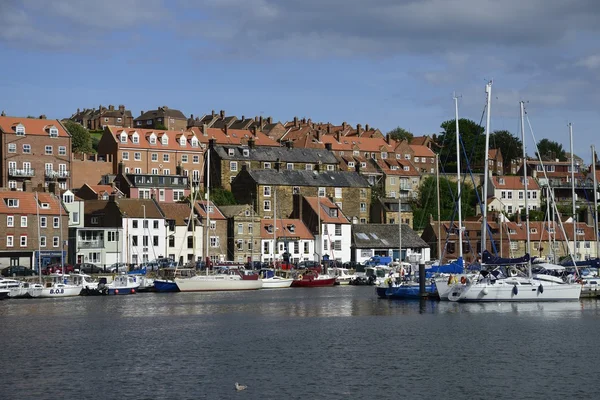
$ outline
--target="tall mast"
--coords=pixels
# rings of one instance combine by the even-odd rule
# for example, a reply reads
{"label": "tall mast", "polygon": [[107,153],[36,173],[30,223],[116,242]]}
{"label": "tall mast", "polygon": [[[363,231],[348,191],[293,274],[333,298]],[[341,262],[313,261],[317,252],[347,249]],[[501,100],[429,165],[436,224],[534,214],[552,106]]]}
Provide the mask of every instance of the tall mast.
{"label": "tall mast", "polygon": [[60,195],[57,198],[58,202],[59,212],[59,226],[60,240],[61,262],[61,270],[63,277],[65,273],[64,268],[65,270],[64,261],[64,253],[63,234],[62,213],[62,203]]}
{"label": "tall mast", "polygon": [[[462,201],[461,196],[461,174],[460,151],[461,146],[460,143],[460,135],[458,113],[458,98],[454,94],[455,112],[456,138],[456,148],[457,170],[457,197],[458,201],[457,205],[458,217],[458,242],[459,257],[462,261],[463,251],[463,238],[462,215],[462,209],[461,205]],[[487,154],[487,147],[486,152]],[[484,201],[485,204],[485,198]],[[462,268],[462,262],[461,265]]]}
{"label": "tall mast", "polygon": [[[211,153],[210,139],[208,148],[206,152],[206,191],[205,195],[206,205],[206,231],[208,232],[206,236],[206,258],[205,262],[206,270],[206,275],[208,275],[208,271],[210,260],[210,215],[209,211],[210,203],[210,151]],[[202,131],[207,132],[207,127],[205,123]]]}
{"label": "tall mast", "polygon": [[[251,240],[250,261],[250,268],[254,270],[254,261],[253,257],[254,253],[254,229],[257,229],[254,225],[255,216],[254,211],[254,199],[252,193],[251,195],[251,206],[252,204],[251,223],[252,229],[251,236]],[[261,230],[260,223],[259,223],[258,229]]]}
{"label": "tall mast", "polygon": [[276,209],[276,205],[277,201],[276,197],[277,191],[275,187],[273,187],[273,210],[274,214],[273,221],[274,221],[273,228],[273,266],[275,269],[276,255],[277,240],[276,235],[277,228]]}
{"label": "tall mast", "polygon": [[439,265],[443,264],[442,263],[441,236],[441,224],[440,197],[439,171],[439,155],[437,154],[435,155],[436,163],[436,189],[437,195],[437,221],[438,225],[437,230],[437,237],[438,253]]}
{"label": "tall mast", "polygon": [[42,266],[41,263],[41,234],[40,225],[39,202],[39,198],[38,193],[37,191],[35,195],[36,205],[37,220],[38,242],[38,275],[40,284],[42,282],[41,271]]}
{"label": "tall mast", "polygon": [[596,246],[596,258],[600,257],[600,246],[598,228],[599,230],[598,223],[598,204],[597,189],[596,166],[596,161],[597,163],[596,157],[595,146],[593,145],[591,146],[592,154],[592,164],[593,184],[594,206],[594,223]]}
{"label": "tall mast", "polygon": [[491,112],[491,103],[492,81],[489,81],[486,85],[487,101],[486,110],[487,114],[486,123],[485,151],[484,158],[484,178],[482,202],[483,204],[483,216],[481,238],[482,236],[481,245],[481,255],[483,258],[483,253],[486,248],[487,224],[487,195],[488,191],[489,155],[489,140]]}
{"label": "tall mast", "polygon": [[402,229],[401,208],[401,199],[400,192],[399,190],[398,197],[398,223],[399,229],[399,254],[398,258],[400,267],[402,264]]}
{"label": "tall mast", "polygon": [[570,123],[568,124],[569,130],[570,143],[571,161],[571,177],[572,199],[572,207],[573,229],[573,254],[575,255],[574,264],[578,258],[577,251],[577,225],[576,204],[575,195],[574,164],[573,141],[572,124]]}
{"label": "tall mast", "polygon": [[[530,232],[530,227],[528,201],[528,187],[527,164],[525,139],[524,118],[524,103],[522,100],[520,103],[520,113],[521,135],[522,142],[523,162],[523,174],[524,194],[526,233],[527,242],[526,243],[526,253],[531,255]],[[529,258],[528,265],[528,274],[531,279],[531,258]]]}
{"label": "tall mast", "polygon": [[318,227],[319,245],[317,251],[317,261],[319,267],[321,264],[321,256],[323,244],[323,238],[321,232],[321,209],[320,194],[318,190],[317,194],[317,198],[318,220]]}

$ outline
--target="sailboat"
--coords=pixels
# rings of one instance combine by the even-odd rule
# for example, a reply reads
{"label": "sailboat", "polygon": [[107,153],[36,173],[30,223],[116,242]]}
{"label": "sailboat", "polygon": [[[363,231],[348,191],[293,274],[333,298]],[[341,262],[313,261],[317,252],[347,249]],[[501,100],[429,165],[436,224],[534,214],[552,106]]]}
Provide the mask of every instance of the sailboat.
{"label": "sailboat", "polygon": [[[515,268],[506,268],[509,260],[491,257],[487,253],[484,259],[485,245],[485,236],[487,225],[487,204],[484,208],[482,227],[482,264],[497,263],[496,268],[491,271],[483,270],[476,281],[466,280],[452,286],[448,297],[450,301],[475,302],[522,301],[547,301],[578,300],[581,292],[581,285],[565,283],[561,281],[540,279],[533,278],[531,270],[529,215],[527,189],[528,180],[526,168],[526,151],[524,131],[524,103],[520,101],[521,130],[523,153],[524,202],[527,237],[527,254],[520,260],[516,260],[527,265],[528,276],[519,276]],[[485,162],[484,172],[485,180],[483,198],[484,203],[487,197],[488,156],[491,91],[491,81],[486,87],[488,107],[487,112]]]}
{"label": "sailboat", "polygon": [[231,269],[214,274],[209,274],[209,263],[210,235],[207,233],[210,228],[210,211],[212,204],[210,201],[210,157],[211,149],[209,145],[209,149],[206,152],[206,184],[205,205],[206,219],[205,223],[206,229],[206,253],[207,257],[206,270],[206,275],[200,275],[194,274],[189,277],[175,276],[174,281],[181,292],[227,291],[250,290],[256,290],[262,288],[263,284],[258,274],[247,274],[240,269]]}

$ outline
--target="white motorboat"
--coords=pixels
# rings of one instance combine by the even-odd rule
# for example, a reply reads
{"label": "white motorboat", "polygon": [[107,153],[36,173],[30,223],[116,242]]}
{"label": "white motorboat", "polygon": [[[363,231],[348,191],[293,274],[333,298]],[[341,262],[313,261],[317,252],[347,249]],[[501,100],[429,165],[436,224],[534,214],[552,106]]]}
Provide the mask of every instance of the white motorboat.
{"label": "white motorboat", "polygon": [[37,284],[30,287],[28,292],[31,297],[47,298],[64,297],[78,296],[82,289],[81,284],[74,284],[68,283],[69,279],[69,275],[49,275],[47,280],[43,285]]}
{"label": "white motorboat", "polygon": [[460,282],[466,283],[468,280],[472,282],[477,279],[478,274],[474,274],[443,274],[439,276],[434,279],[437,292],[440,300],[444,301],[448,301],[448,295],[452,286]]}
{"label": "white motorboat", "polygon": [[583,298],[595,298],[600,297],[600,277],[595,276],[593,277],[582,277],[581,283],[582,289],[580,297]]}
{"label": "white motorboat", "polygon": [[12,298],[29,297],[28,293],[29,285],[30,283],[14,279],[0,278],[0,290],[8,290],[8,297]]}
{"label": "white motorboat", "polygon": [[354,273],[351,274],[349,269],[340,267],[335,267],[330,269],[330,275],[336,277],[336,284],[343,285],[350,285],[351,282],[357,278],[357,275]]}
{"label": "white motorboat", "polygon": [[135,294],[140,285],[140,277],[133,275],[117,275],[111,283],[106,284],[105,286],[108,290],[108,295],[120,295]]}
{"label": "white motorboat", "polygon": [[261,278],[262,284],[262,289],[285,288],[291,287],[293,280],[292,278],[286,278],[278,276],[274,276],[266,278]]}

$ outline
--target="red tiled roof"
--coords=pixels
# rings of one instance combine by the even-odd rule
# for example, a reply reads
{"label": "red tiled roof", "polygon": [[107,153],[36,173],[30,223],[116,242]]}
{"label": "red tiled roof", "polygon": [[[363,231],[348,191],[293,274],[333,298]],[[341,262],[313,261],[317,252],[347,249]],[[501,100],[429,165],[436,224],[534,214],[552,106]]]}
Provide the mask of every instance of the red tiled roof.
{"label": "red tiled roof", "polygon": [[[209,204],[213,206],[213,212],[209,214],[210,220],[226,220],[226,218],[221,212],[217,206],[216,206],[211,200]],[[206,200],[198,200],[195,204],[195,208],[198,213],[202,218],[206,218],[207,215],[206,210],[206,204],[207,204]]]}
{"label": "red tiled roof", "polygon": [[[275,232],[277,238],[293,237],[296,238],[309,240],[314,239],[314,237],[304,223],[299,219],[277,219],[275,222],[277,228]],[[274,221],[273,219],[262,219],[260,231],[261,238],[266,239],[273,238],[273,231],[269,232],[267,229],[268,226],[272,226]],[[292,224],[294,227],[294,232],[289,231]]]}
{"label": "red tiled roof", "polygon": [[206,134],[203,133],[199,127],[192,127],[187,132],[193,133],[198,139],[202,143],[208,144],[209,140],[213,138],[216,140],[216,144],[223,145],[242,145],[246,144],[250,138],[254,138],[256,146],[280,146],[280,144],[258,130],[255,135],[248,130],[228,129],[227,136],[224,130],[219,128],[206,128]]}
{"label": "red tiled roof", "polygon": [[[0,214],[15,214],[26,215],[37,214],[38,209],[36,205],[36,193],[40,204],[39,211],[40,215],[67,215],[67,213],[61,206],[60,200],[50,193],[40,192],[32,193],[34,192],[6,191],[2,191],[0,194]],[[7,199],[19,199],[19,204],[18,208],[7,207]],[[48,208],[42,208],[41,204],[48,204]]]}
{"label": "red tiled roof", "polygon": [[59,137],[68,137],[70,136],[58,120],[38,119],[30,118],[10,117],[0,116],[0,129],[5,133],[11,134],[16,134],[16,126],[22,124],[25,129],[25,136],[31,135],[44,136],[49,136],[49,129],[53,126],[57,128]]}
{"label": "red tiled roof", "polygon": [[[518,176],[495,176],[492,178],[495,189],[500,190],[504,189],[511,190],[524,190],[524,185],[523,178]],[[528,189],[533,190],[540,190],[539,186],[535,179],[528,179]],[[500,178],[504,180],[504,184],[500,184],[499,182]]]}
{"label": "red tiled roof", "polygon": [[408,146],[413,150],[414,154],[414,157],[435,157],[435,154],[430,148],[426,147],[428,146],[412,144],[412,143]]}
{"label": "red tiled roof", "polygon": [[[322,197],[317,200],[317,197],[305,197],[306,200],[315,213],[316,214],[320,213],[319,212],[317,207],[320,202],[321,210],[320,214],[321,218],[321,221],[325,223],[329,223],[348,224],[349,222],[345,216],[342,211],[337,205],[327,198]],[[332,209],[338,209],[338,217],[333,217],[328,214],[327,208]]]}

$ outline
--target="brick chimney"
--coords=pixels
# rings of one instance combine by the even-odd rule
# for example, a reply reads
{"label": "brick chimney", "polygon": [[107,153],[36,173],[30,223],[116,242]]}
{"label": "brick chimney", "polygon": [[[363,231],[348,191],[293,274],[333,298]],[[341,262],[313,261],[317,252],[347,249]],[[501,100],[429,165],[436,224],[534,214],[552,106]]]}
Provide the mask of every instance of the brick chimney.
{"label": "brick chimney", "polygon": [[327,134],[331,134],[331,124],[328,124],[327,127]]}
{"label": "brick chimney", "polygon": [[275,164],[275,168],[277,171],[281,171],[282,170],[281,165],[281,163],[280,158],[277,158]]}
{"label": "brick chimney", "polygon": [[26,192],[32,192],[32,184],[31,180],[27,179],[23,181],[23,191]]}
{"label": "brick chimney", "polygon": [[365,127],[365,131],[369,131],[370,129],[370,128],[369,124],[366,124]]}
{"label": "brick chimney", "polygon": [[43,114],[39,116],[39,119],[45,120],[46,119],[46,115]]}
{"label": "brick chimney", "polygon": [[361,124],[357,124],[357,136],[360,137],[362,132],[362,128]]}
{"label": "brick chimney", "polygon": [[298,118],[296,115],[294,118],[294,127],[298,127]]}
{"label": "brick chimney", "polygon": [[125,110],[125,106],[123,105],[119,105],[119,111],[124,112]]}
{"label": "brick chimney", "polygon": [[273,120],[271,116],[267,118],[267,122],[268,124],[272,124],[274,122],[272,122]]}
{"label": "brick chimney", "polygon": [[140,112],[140,116],[141,116],[145,113],[144,112],[142,109]]}
{"label": "brick chimney", "polygon": [[48,187],[48,192],[54,194],[54,195],[58,195],[58,182],[55,180],[53,180],[49,182]]}
{"label": "brick chimney", "polygon": [[287,140],[286,142],[286,146],[288,149],[292,149],[293,147],[293,141],[291,140]]}
{"label": "brick chimney", "polygon": [[213,118],[216,114],[215,111],[216,110],[213,110],[211,112]]}
{"label": "brick chimney", "polygon": [[330,143],[325,143],[325,149],[329,151],[332,151],[332,144]]}
{"label": "brick chimney", "polygon": [[342,129],[345,130],[346,130],[347,124],[345,121],[342,123]]}
{"label": "brick chimney", "polygon": [[257,127],[255,124],[253,127],[252,125],[251,132],[254,137],[258,136],[257,135]]}
{"label": "brick chimney", "polygon": [[387,132],[385,140],[388,145],[390,145],[391,139],[391,135],[388,133]]}
{"label": "brick chimney", "polygon": [[220,118],[223,119],[225,118],[225,112],[226,111],[222,110],[220,112]]}
{"label": "brick chimney", "polygon": [[255,145],[255,141],[254,137],[250,137],[248,140],[248,146],[250,149],[254,149],[256,147]]}
{"label": "brick chimney", "polygon": [[317,142],[321,143],[322,139],[322,134],[321,129],[319,129],[317,130],[317,134],[316,136]]}
{"label": "brick chimney", "polygon": [[118,168],[117,170],[118,174],[122,175],[124,172],[124,164],[122,159],[118,164]]}
{"label": "brick chimney", "polygon": [[226,123],[224,126],[224,132],[227,137],[229,135],[228,131],[228,127]]}
{"label": "brick chimney", "polygon": [[114,111],[114,105],[109,105],[109,111]]}

